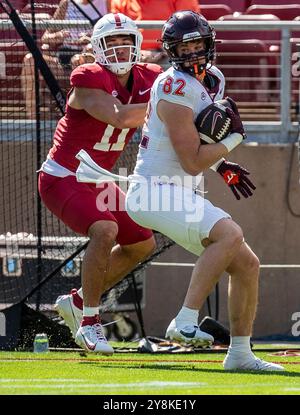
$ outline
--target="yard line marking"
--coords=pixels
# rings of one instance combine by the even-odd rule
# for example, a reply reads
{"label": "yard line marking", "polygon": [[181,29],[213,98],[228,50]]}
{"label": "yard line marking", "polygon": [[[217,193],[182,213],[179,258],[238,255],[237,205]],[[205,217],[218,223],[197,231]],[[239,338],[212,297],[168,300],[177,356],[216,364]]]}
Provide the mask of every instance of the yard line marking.
{"label": "yard line marking", "polygon": [[30,379],[30,382],[41,382],[41,380],[44,380],[48,382],[75,382],[79,383],[80,382],[85,382],[86,384],[86,379],[82,379],[56,378],[32,378],[8,378],[4,379],[0,379],[0,383],[18,382],[22,382],[24,381],[28,382]]}
{"label": "yard line marking", "polygon": [[[22,362],[31,361],[54,361],[54,362],[58,361],[81,362],[93,362],[104,363],[102,362],[117,363],[162,363],[182,364],[193,363],[218,363],[218,364],[223,362],[223,360],[210,360],[206,359],[194,360],[170,360],[148,359],[127,359],[117,358],[119,359],[111,358],[101,358],[99,355],[99,358],[11,358],[9,357],[0,359],[0,362],[9,362],[24,361]],[[300,364],[300,360],[298,361],[280,361],[272,362],[270,363],[285,364]]]}
{"label": "yard line marking", "polygon": [[[275,269],[295,269],[300,268],[300,264],[262,264],[261,263],[260,268]],[[150,262],[150,265],[157,266],[164,266],[171,267],[169,266],[184,267],[194,267],[196,263],[189,263],[171,262]]]}
{"label": "yard line marking", "polygon": [[292,387],[288,387],[290,388],[284,388],[285,391],[300,391],[300,387],[298,388]]}
{"label": "yard line marking", "polygon": [[[109,389],[114,388],[123,388],[127,389],[136,388],[140,389],[143,388],[165,388],[170,387],[174,388],[202,387],[206,386],[209,387],[208,383],[200,382],[194,382],[162,381],[157,381],[125,383],[110,383],[106,384],[100,383],[94,383],[86,384],[86,379],[84,384],[78,384],[76,381],[76,384],[48,384],[44,381],[43,384],[33,385],[30,387],[33,389],[45,389],[43,388],[52,389],[59,389],[66,388],[64,389],[85,388],[90,388],[97,387]],[[28,384],[15,384],[6,386],[13,389],[21,389],[28,388]],[[15,381],[18,382],[17,378]],[[1,390],[1,384],[0,387]]]}
{"label": "yard line marking", "polygon": [[[211,384],[204,382],[187,382],[165,381],[167,382],[159,381],[145,381],[147,382],[125,383],[103,383],[79,384],[76,382],[73,384],[51,384],[43,382],[44,383],[31,386],[31,390],[38,389],[61,389],[76,390],[92,388],[111,389],[150,389],[154,387],[162,389],[171,387],[174,388],[194,388],[203,389],[210,388]],[[246,384],[214,384],[215,390],[222,389],[243,389],[251,387],[267,388],[271,387],[275,387],[280,391],[299,391],[300,387],[290,387],[289,384],[267,383],[248,383]],[[6,388],[15,389],[23,389],[28,388],[28,384],[16,384],[14,385],[6,386]]]}

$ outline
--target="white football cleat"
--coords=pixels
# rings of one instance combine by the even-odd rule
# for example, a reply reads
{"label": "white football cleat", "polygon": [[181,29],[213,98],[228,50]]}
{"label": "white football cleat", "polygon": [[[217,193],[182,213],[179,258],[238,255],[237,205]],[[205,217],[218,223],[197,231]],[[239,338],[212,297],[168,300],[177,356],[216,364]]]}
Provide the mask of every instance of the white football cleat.
{"label": "white football cleat", "polygon": [[76,289],[72,289],[71,294],[66,295],[62,295],[57,298],[54,307],[58,313],[63,319],[65,323],[69,328],[74,338],[80,326],[82,318],[82,309],[78,308],[74,303],[75,296],[79,296]]}
{"label": "white football cleat", "polygon": [[285,371],[284,367],[278,364],[267,362],[261,359],[256,357],[253,355],[248,358],[236,358],[228,354],[227,354],[223,362],[223,366],[226,371],[235,370],[270,371]]}
{"label": "white football cleat", "polygon": [[108,342],[103,332],[103,329],[100,320],[99,315],[94,317],[87,317],[89,318],[84,317],[84,321],[90,320],[90,324],[80,326],[77,332],[75,337],[75,341],[78,345],[84,349],[89,352],[100,353],[107,355],[111,355],[115,352]]}
{"label": "white football cleat", "polygon": [[198,326],[194,325],[181,325],[176,322],[176,319],[173,319],[167,329],[165,337],[172,340],[188,345],[192,345],[197,347],[208,347],[214,342],[214,338],[209,334],[200,330]]}

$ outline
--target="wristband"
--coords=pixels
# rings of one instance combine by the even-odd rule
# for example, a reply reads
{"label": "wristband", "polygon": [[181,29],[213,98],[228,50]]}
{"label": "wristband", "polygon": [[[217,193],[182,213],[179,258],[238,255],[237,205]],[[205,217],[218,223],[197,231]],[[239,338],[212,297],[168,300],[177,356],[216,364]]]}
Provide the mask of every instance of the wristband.
{"label": "wristband", "polygon": [[223,158],[222,158],[219,160],[211,166],[210,165],[210,169],[211,169],[216,172],[217,172],[218,167],[226,160]]}
{"label": "wristband", "polygon": [[241,143],[243,139],[243,135],[239,133],[233,133],[221,141],[220,140],[220,144],[223,144],[227,149],[229,154],[229,152],[230,152]]}

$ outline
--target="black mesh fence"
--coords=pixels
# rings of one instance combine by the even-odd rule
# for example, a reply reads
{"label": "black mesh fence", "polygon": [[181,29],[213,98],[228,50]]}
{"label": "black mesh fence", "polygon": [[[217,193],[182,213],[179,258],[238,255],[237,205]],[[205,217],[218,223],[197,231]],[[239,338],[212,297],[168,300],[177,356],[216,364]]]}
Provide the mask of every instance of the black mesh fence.
{"label": "black mesh fence", "polygon": [[[4,309],[29,297],[28,302],[40,310],[51,308],[58,295],[69,292],[71,288],[80,286],[81,263],[85,245],[88,240],[75,234],[47,210],[40,201],[37,189],[37,171],[46,157],[52,142],[52,137],[58,120],[62,114],[34,57],[15,28],[7,12],[2,8],[0,18],[0,148],[1,165],[0,186],[2,196],[0,204],[0,309]],[[30,35],[36,42],[38,48],[55,79],[63,96],[68,92],[70,71],[79,63],[77,53],[83,50],[88,51],[88,42],[93,24],[76,10],[76,19],[81,19],[81,24],[74,24],[75,20],[60,26],[53,18],[58,3],[23,2],[11,2],[21,18]],[[135,162],[138,145],[139,134],[136,135],[120,159],[116,168],[124,166],[131,172]],[[113,294],[106,294],[102,306],[105,311],[113,310],[118,302],[120,297],[130,286],[130,277],[114,289]],[[157,250],[148,262],[172,244],[171,240],[157,233]],[[68,31],[68,42],[55,43],[53,39],[60,33],[66,35]],[[146,266],[146,261],[137,268],[136,273]],[[41,289],[35,290],[41,285]]]}

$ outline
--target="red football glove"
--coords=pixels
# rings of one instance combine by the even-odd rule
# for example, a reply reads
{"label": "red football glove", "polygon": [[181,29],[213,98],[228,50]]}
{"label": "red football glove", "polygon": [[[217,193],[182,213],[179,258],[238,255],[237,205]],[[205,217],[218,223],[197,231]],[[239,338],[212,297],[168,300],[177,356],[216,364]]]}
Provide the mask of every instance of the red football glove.
{"label": "red football glove", "polygon": [[233,109],[227,108],[226,107],[226,112],[230,118],[231,120],[231,124],[232,128],[231,129],[231,133],[238,133],[242,135],[245,140],[246,136],[242,122],[239,113],[237,106],[233,99],[229,97],[226,97],[226,99],[230,104],[232,108]]}
{"label": "red football glove", "polygon": [[256,186],[251,182],[247,176],[251,173],[236,163],[231,162],[224,160],[217,169],[217,171],[223,178],[232,191],[237,200],[240,200],[240,193],[243,197],[247,198],[254,193],[250,189],[255,190]]}

